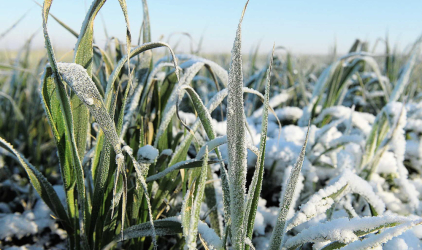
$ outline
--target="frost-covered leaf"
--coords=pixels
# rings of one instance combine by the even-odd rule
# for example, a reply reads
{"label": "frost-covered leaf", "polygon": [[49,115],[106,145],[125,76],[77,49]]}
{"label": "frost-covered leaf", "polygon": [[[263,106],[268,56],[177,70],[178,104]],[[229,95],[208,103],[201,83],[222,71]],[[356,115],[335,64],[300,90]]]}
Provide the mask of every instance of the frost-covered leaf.
{"label": "frost-covered leaf", "polygon": [[325,242],[329,241],[334,243],[323,247],[329,249],[332,244],[337,246],[343,244],[343,246],[355,241],[359,240],[359,238],[368,234],[376,232],[385,228],[393,227],[411,221],[410,219],[398,216],[386,215],[387,216],[374,217],[352,218],[354,219],[342,218],[333,220],[325,223],[319,224],[303,230],[298,234],[285,242],[284,247],[288,249],[295,249],[301,245],[310,242]]}
{"label": "frost-covered leaf", "polygon": [[382,244],[387,242],[393,238],[400,235],[415,226],[422,224],[422,220],[416,220],[414,221],[410,221],[394,227],[393,228],[389,228],[382,232],[378,234],[375,234],[371,235],[367,238],[361,241],[356,241],[351,243],[346,246],[341,248],[343,250],[348,250],[369,249],[374,248],[378,246],[381,246]]}
{"label": "frost-covered leaf", "polygon": [[[94,39],[93,35],[94,29],[94,21],[98,13],[104,4],[106,0],[94,0],[86,14],[76,45],[75,44],[74,62],[85,69],[89,78],[92,78],[92,74],[94,58],[93,45]],[[73,92],[71,98],[72,115],[73,115],[75,137],[78,150],[79,157],[83,157],[85,153],[88,134],[89,115],[88,108],[83,104],[83,100],[79,99]]]}
{"label": "frost-covered leaf", "polygon": [[[44,2],[42,15],[43,19],[43,27],[44,39],[47,51],[48,59],[50,64],[52,75],[53,77],[48,80],[55,82],[58,103],[60,104],[61,113],[63,114],[64,130],[66,140],[70,140],[71,145],[70,150],[72,154],[73,165],[74,165],[73,171],[76,178],[76,182],[78,198],[77,200],[83,213],[79,221],[81,226],[78,234],[81,234],[81,243],[84,247],[88,246],[86,233],[87,221],[87,215],[89,212],[88,204],[85,200],[85,189],[84,172],[81,164],[80,157],[84,154],[87,134],[82,122],[81,124],[77,123],[82,126],[75,129],[74,120],[75,116],[72,112],[72,107],[64,85],[60,76],[57,63],[54,52],[48,32],[47,25],[48,16],[52,2],[51,0],[45,0]],[[78,218],[77,212],[72,212],[71,217]],[[86,118],[84,112],[81,112],[78,117]],[[77,132],[82,132],[82,136],[76,138]],[[45,74],[48,78],[47,68]],[[75,229],[77,231],[78,224]]]}
{"label": "frost-covered leaf", "polygon": [[408,84],[410,79],[410,76],[415,64],[416,60],[416,55],[419,54],[419,47],[420,45],[418,44],[416,49],[415,49],[414,53],[412,53],[408,61],[404,67],[392,93],[390,97],[389,102],[393,102],[398,101],[405,88]]}
{"label": "frost-covered leaf", "polygon": [[[206,148],[206,152],[203,160],[203,164],[201,168],[201,172],[199,178],[195,184],[195,193],[194,200],[192,203],[192,207],[190,208],[191,212],[188,233],[188,235],[185,235],[186,241],[185,249],[189,249],[192,250],[196,249],[196,242],[198,231],[199,216],[201,209],[201,205],[204,198],[205,183],[207,178],[208,160],[208,151]],[[186,225],[182,225],[185,227]]]}
{"label": "frost-covered leaf", "polygon": [[282,197],[282,201],[280,204],[280,208],[276,224],[274,229],[272,233],[270,242],[269,249],[274,250],[279,249],[283,241],[283,238],[286,231],[286,226],[287,216],[290,209],[297,184],[302,167],[305,157],[307,143],[309,134],[310,124],[309,125],[308,130],[306,135],[305,142],[302,148],[298,159],[290,175],[287,185],[287,189],[283,192],[284,196]]}
{"label": "frost-covered leaf", "polygon": [[270,85],[271,75],[274,53],[274,46],[273,49],[270,64],[267,73],[263,110],[261,134],[260,146],[258,154],[258,158],[256,162],[255,171],[249,189],[246,205],[245,217],[246,235],[248,239],[252,238],[253,231],[253,227],[255,222],[255,218],[261,191],[262,187],[264,171],[265,153],[267,137],[268,123],[268,111],[270,106],[270,102],[269,98],[270,94]]}
{"label": "frost-covered leaf", "polygon": [[111,119],[106,110],[100,94],[94,83],[89,76],[85,69],[81,66],[77,64],[69,63],[58,63],[57,65],[61,76],[62,76],[64,81],[66,82],[89,109],[91,113],[96,119],[97,122],[101,127],[104,132],[106,139],[110,142],[117,154],[121,153],[119,137],[118,137],[114,122]]}
{"label": "frost-covered leaf", "polygon": [[385,209],[385,204],[374,192],[370,184],[349,170],[345,170],[334,183],[320,190],[311,197],[308,202],[301,206],[300,209],[289,222],[287,226],[287,231],[296,226],[310,220],[316,216],[327,211],[333,205],[335,201],[338,201],[348,193],[357,193],[366,199],[370,205],[374,213],[381,215]]}
{"label": "frost-covered leaf", "polygon": [[228,83],[227,125],[228,150],[229,160],[228,170],[230,187],[231,211],[231,229],[232,243],[236,249],[244,249],[245,227],[243,220],[245,204],[244,200],[246,180],[246,170],[247,166],[246,159],[247,155],[245,138],[246,138],[244,126],[245,122],[245,118],[242,86],[243,88],[243,79],[241,49],[241,26],[244,14],[248,3],[246,3],[240,19],[232,51],[232,57],[230,65]]}
{"label": "frost-covered leaf", "polygon": [[33,186],[43,200],[59,220],[63,222],[64,227],[69,230],[72,228],[73,224],[70,220],[56,192],[52,186],[45,177],[18,152],[10,144],[0,137],[0,143],[2,144],[16,156],[22,166],[25,170]]}
{"label": "frost-covered leaf", "polygon": [[167,103],[163,113],[163,117],[161,122],[155,139],[154,146],[157,147],[159,140],[161,136],[167,128],[172,118],[176,111],[176,102],[178,99],[179,92],[178,91],[181,86],[189,84],[192,80],[193,78],[199,71],[204,65],[204,63],[200,62],[198,62],[193,65],[187,69],[180,80],[174,88],[174,89]]}
{"label": "frost-covered leaf", "polygon": [[138,47],[131,50],[129,54],[121,59],[116,66],[108,79],[107,83],[105,101],[106,110],[110,110],[112,102],[113,93],[114,85],[116,81],[119,76],[124,65],[131,58],[143,52],[148,51],[155,48],[166,47],[168,48],[170,52],[173,57],[173,63],[177,77],[179,76],[179,72],[176,58],[172,50],[169,45],[163,42],[149,42],[151,43],[146,43]]}

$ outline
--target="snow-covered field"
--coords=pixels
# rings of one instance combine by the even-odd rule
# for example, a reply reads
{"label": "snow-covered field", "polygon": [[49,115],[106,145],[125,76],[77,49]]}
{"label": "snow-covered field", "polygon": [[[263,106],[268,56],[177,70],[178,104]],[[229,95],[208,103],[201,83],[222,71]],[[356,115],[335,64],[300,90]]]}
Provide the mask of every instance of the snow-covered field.
{"label": "snow-covered field", "polygon": [[[44,32],[48,54],[36,63],[29,64],[30,46],[24,47],[14,60],[0,65],[0,98],[0,249],[108,249],[112,248],[177,249],[422,249],[422,102],[420,38],[404,52],[391,51],[388,44],[384,54],[376,55],[368,52],[368,43],[357,40],[347,55],[329,55],[325,57],[295,56],[280,46],[267,55],[254,54],[242,61],[240,23],[230,59],[221,55],[213,55],[213,62],[197,52],[188,55],[174,53],[167,43],[150,41],[148,14],[144,18],[144,44],[132,49],[129,61],[122,41],[101,49],[93,43],[89,22],[84,22],[84,36],[79,36],[74,61],[57,63],[47,30],[48,7],[44,11]],[[154,54],[150,50],[160,47],[166,50]],[[144,13],[149,13],[144,1]]]}

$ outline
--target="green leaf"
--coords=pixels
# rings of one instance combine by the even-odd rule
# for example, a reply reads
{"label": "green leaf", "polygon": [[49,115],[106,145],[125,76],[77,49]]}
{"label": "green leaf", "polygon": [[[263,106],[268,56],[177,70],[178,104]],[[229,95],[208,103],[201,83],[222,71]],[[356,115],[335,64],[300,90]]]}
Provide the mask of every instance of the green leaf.
{"label": "green leaf", "polygon": [[[200,98],[193,88],[187,85],[180,86],[180,91],[186,90],[191,98],[194,107],[209,138],[211,140],[215,139],[215,132],[211,123],[212,119],[210,114]],[[216,197],[215,190],[213,185],[206,185],[206,202],[209,209],[212,209],[216,204]],[[222,226],[218,217],[218,210],[213,210],[210,214],[211,225],[219,235],[221,234],[220,229]],[[215,151],[217,155],[218,159],[223,160],[217,146],[215,147]],[[182,98],[180,93],[176,105],[176,109],[177,109],[176,113],[179,118],[178,108],[179,98]],[[208,167],[208,176],[212,179],[212,175],[210,167]]]}
{"label": "green leaf", "polygon": [[107,197],[105,196],[108,182],[107,184],[110,169],[111,149],[111,144],[107,141],[102,147],[101,158],[99,162],[99,166],[97,167],[95,176],[96,176],[94,183],[94,188],[92,205],[91,222],[89,226],[89,232],[88,230],[89,235],[93,235],[95,227],[97,227],[97,231],[103,231],[102,228],[104,221],[104,214],[108,211],[103,211],[105,210],[103,206],[104,201]]}
{"label": "green leaf", "polygon": [[206,152],[204,157],[200,176],[196,183],[195,193],[194,200],[192,204],[189,226],[188,235],[185,235],[187,247],[191,250],[195,250],[197,245],[196,243],[198,230],[199,217],[201,209],[201,205],[204,198],[205,183],[207,178],[208,160],[208,151],[206,148]]}
{"label": "green leaf", "polygon": [[[203,161],[199,160],[191,159],[192,160],[182,161],[184,162],[179,162],[167,168],[163,171],[156,174],[148,177],[147,179],[146,177],[146,182],[149,182],[157,180],[165,176],[170,172],[182,169],[187,169],[200,167],[203,165]],[[213,164],[218,163],[221,161],[210,160],[209,159],[208,164]]]}
{"label": "green leaf", "polygon": [[[126,240],[143,237],[147,236],[151,236],[153,235],[151,223],[147,222],[126,228],[123,232],[123,238],[122,240],[122,235],[118,235],[114,240],[107,245],[104,249],[111,249],[118,241]],[[182,227],[180,221],[175,217],[170,217],[168,218],[154,221],[154,225],[157,236],[162,236],[173,235],[177,234],[182,233]]]}
{"label": "green leaf", "polygon": [[[144,192],[144,196],[146,200],[149,215],[150,223],[152,227],[152,239],[154,247],[155,250],[157,247],[157,245],[154,225],[153,220],[152,209],[149,196],[148,193],[148,188],[146,183],[143,169],[133,156],[131,147],[125,146],[123,149],[130,157],[135,168],[138,179],[137,177],[136,188],[142,187]],[[124,207],[121,209],[125,209],[125,203],[124,201]],[[125,217],[123,215],[122,219],[123,221]],[[124,194],[123,198],[125,199],[125,191]],[[126,187],[126,185],[128,184],[124,183]],[[126,175],[126,173],[123,174]],[[126,212],[125,210],[124,213]]]}
{"label": "green leaf", "polygon": [[74,62],[83,66],[87,71],[89,76],[92,76],[93,52],[93,36],[94,20],[99,11],[104,4],[106,0],[94,0],[91,5],[85,17],[78,40],[75,47],[75,55]]}
{"label": "green leaf", "polygon": [[162,135],[163,135],[171,121],[173,116],[176,112],[177,100],[178,100],[179,90],[181,86],[187,85],[191,82],[194,77],[205,64],[201,62],[197,62],[185,70],[185,72],[180,80],[174,88],[166,104],[166,106],[163,112],[163,116],[154,141],[154,146],[157,147]]}
{"label": "green leaf", "polygon": [[75,177],[73,166],[73,158],[71,141],[72,140],[66,137],[67,133],[66,123],[64,115],[61,111],[60,107],[60,102],[58,94],[56,90],[56,86],[52,72],[51,67],[46,67],[42,80],[41,93],[43,106],[45,110],[58,150],[58,154],[60,163],[61,173],[63,183],[70,216],[74,221],[74,223],[77,223],[78,214],[78,210],[74,195]]}
{"label": "green leaf", "polygon": [[[93,39],[94,20],[99,11],[104,4],[106,0],[94,0],[85,17],[78,40],[75,46],[75,51],[74,62],[85,68],[89,77],[92,77],[93,62],[94,58],[93,45]],[[74,131],[76,140],[77,140],[78,153],[81,157],[85,155],[86,145],[88,135],[89,115],[88,109],[77,96],[73,95],[71,97],[72,110],[73,118],[75,125]]]}
{"label": "green leaf", "polygon": [[[186,90],[189,94],[190,97],[193,102],[193,106],[195,109],[208,136],[210,140],[216,139],[215,138],[215,132],[211,123],[212,119],[210,114],[205,106],[199,96],[193,88],[187,85],[184,85],[180,86],[179,91],[183,91],[182,93]],[[178,106],[179,100],[180,99],[182,98],[182,94],[179,93],[176,104],[176,114],[178,114],[178,110],[179,110]],[[219,157],[219,153],[217,149],[216,148],[216,152]],[[183,122],[182,119],[181,122]]]}
{"label": "green leaf", "polygon": [[253,230],[255,219],[257,209],[262,186],[264,171],[265,153],[267,136],[268,122],[269,99],[270,93],[270,83],[274,52],[274,46],[269,67],[267,71],[266,85],[265,90],[264,104],[261,127],[261,136],[259,152],[254,174],[250,185],[248,190],[249,190],[246,206],[245,220],[246,232],[246,237],[251,239],[253,235]]}
{"label": "green leaf", "polygon": [[[43,7],[43,29],[47,53],[54,79],[56,90],[58,94],[57,99],[59,100],[61,111],[64,116],[65,126],[65,137],[70,139],[73,159],[73,170],[76,177],[78,196],[78,202],[82,210],[83,217],[81,223],[81,228],[80,232],[82,239],[82,244],[84,247],[88,247],[85,226],[87,225],[86,221],[89,214],[89,210],[85,198],[85,192],[84,175],[77,148],[76,140],[75,140],[73,123],[71,106],[64,86],[60,77],[54,53],[48,33],[47,28],[47,22],[48,14],[53,0],[45,0]],[[76,223],[75,230],[79,227],[79,223]],[[79,244],[76,239],[74,243]],[[74,231],[75,236],[77,231]]]}
{"label": "green leaf", "polygon": [[18,158],[19,162],[25,170],[28,175],[33,186],[42,199],[56,216],[58,220],[62,222],[65,229],[71,232],[73,226],[57,194],[52,186],[42,174],[32,165],[18,152],[14,149],[12,145],[0,137],[0,143],[4,145],[8,149]]}

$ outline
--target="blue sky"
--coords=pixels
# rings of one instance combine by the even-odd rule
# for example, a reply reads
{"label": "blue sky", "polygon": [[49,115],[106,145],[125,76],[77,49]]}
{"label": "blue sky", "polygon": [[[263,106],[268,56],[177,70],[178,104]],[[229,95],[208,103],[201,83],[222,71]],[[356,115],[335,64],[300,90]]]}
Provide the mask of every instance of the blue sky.
{"label": "blue sky", "polygon": [[[250,0],[243,24],[243,50],[247,52],[260,41],[260,51],[264,53],[270,51],[273,43],[286,47],[294,53],[307,54],[327,54],[336,41],[339,53],[346,53],[356,38],[367,40],[373,45],[377,38],[384,37],[388,33],[391,42],[402,49],[422,34],[422,1],[376,0],[365,1],[355,0],[344,1],[324,0],[317,1],[255,0]],[[197,43],[204,36],[203,52],[230,52],[238,22],[245,0],[149,0],[149,6],[153,40],[166,41],[172,32],[189,32]],[[41,9],[31,0],[0,0],[0,35],[26,12],[30,12],[16,28],[0,41],[0,49],[18,49],[36,31],[36,35],[33,44],[33,48],[43,48]],[[101,45],[105,43],[104,22],[110,35],[125,41],[125,28],[124,19],[117,0],[107,0],[95,22],[95,38],[97,43]],[[50,11],[79,33],[85,14],[92,0],[55,0]],[[53,20],[49,19],[49,32],[56,50],[71,50],[74,46],[77,40]],[[142,0],[127,0],[133,40],[137,40],[142,19]],[[169,42],[174,45],[181,38],[181,50],[189,48],[189,40],[182,36],[175,36]],[[379,50],[383,50],[383,46],[379,44]]]}

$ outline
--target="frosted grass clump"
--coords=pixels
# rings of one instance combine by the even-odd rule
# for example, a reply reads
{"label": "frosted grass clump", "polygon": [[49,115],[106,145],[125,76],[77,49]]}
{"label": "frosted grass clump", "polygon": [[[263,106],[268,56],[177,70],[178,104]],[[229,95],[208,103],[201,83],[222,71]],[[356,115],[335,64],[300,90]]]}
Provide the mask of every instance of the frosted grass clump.
{"label": "frosted grass clump", "polygon": [[[47,31],[47,19],[52,1],[45,1],[43,8],[44,33],[50,64],[42,78],[41,97],[49,124],[38,116],[34,102],[28,101],[32,90],[22,91],[19,86],[31,86],[31,78],[42,72],[21,68],[25,59],[18,55],[15,66],[5,69],[15,71],[0,80],[1,102],[7,108],[0,110],[0,118],[5,117],[6,123],[0,122],[0,130],[11,138],[46,173],[57,173],[51,164],[59,158],[60,172],[65,189],[63,200],[56,190],[43,175],[4,140],[0,138],[2,155],[11,156],[23,166],[34,187],[57,220],[40,213],[38,229],[61,223],[69,238],[69,249],[90,249],[172,247],[190,249],[295,249],[308,246],[319,249],[394,247],[420,248],[422,236],[419,232],[422,212],[421,198],[422,190],[421,129],[422,119],[419,77],[418,42],[405,54],[397,54],[385,40],[386,50],[383,57],[376,57],[368,52],[368,42],[357,41],[346,56],[333,56],[328,66],[318,58],[313,62],[294,57],[286,48],[276,47],[263,68],[257,52],[251,56],[248,72],[243,69],[244,59],[241,54],[241,27],[244,10],[237,29],[228,71],[218,64],[228,65],[228,58],[215,56],[216,62],[193,55],[175,55],[167,43],[152,42],[147,2],[142,0],[144,18],[138,47],[133,49],[126,3],[121,0],[120,5],[126,21],[126,46],[115,38],[103,49],[94,45],[93,23],[105,1],[94,1],[87,14],[80,33],[72,32],[77,38],[74,63],[57,63]],[[170,55],[154,61],[150,49],[167,46]],[[36,221],[34,212],[25,212],[29,228]],[[18,189],[24,201],[32,201],[26,188]],[[8,211],[14,206],[5,206],[6,215],[0,219],[17,217]],[[21,174],[11,165],[3,169],[12,170],[13,176]],[[7,238],[20,237],[18,231]],[[21,120],[19,114],[33,118]],[[91,131],[89,124],[93,121],[97,122]],[[40,234],[31,228],[29,235]],[[9,125],[16,117],[19,124]],[[284,127],[279,131],[279,119]],[[52,130],[43,131],[47,124]],[[13,204],[20,206],[18,198]],[[20,101],[10,101],[12,96]]]}

